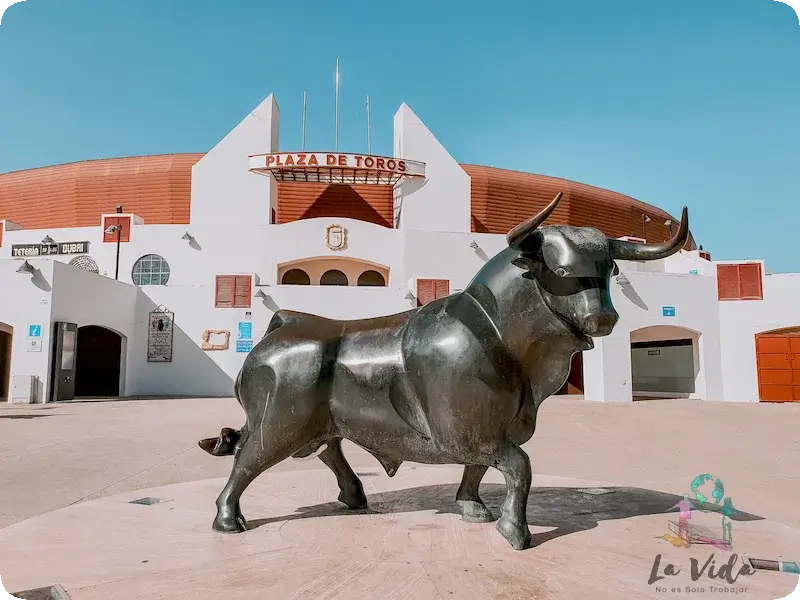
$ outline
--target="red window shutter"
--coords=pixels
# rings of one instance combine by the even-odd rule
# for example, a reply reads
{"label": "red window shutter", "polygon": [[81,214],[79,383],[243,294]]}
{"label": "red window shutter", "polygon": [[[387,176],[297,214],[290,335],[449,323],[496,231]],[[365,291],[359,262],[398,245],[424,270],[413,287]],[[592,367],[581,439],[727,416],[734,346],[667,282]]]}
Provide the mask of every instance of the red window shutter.
{"label": "red window shutter", "polygon": [[2,247],[3,237],[5,225],[3,222],[0,222],[0,247]]}
{"label": "red window shutter", "polygon": [[436,299],[436,293],[435,280],[431,279],[417,279],[417,305],[422,306]]}
{"label": "red window shutter", "polygon": [[761,265],[758,263],[738,264],[739,271],[740,299],[745,300],[763,300],[762,278]]}
{"label": "red window shutter", "polygon": [[236,276],[234,279],[234,289],[233,308],[251,308],[252,277],[248,275],[249,276]]}
{"label": "red window shutter", "polygon": [[711,254],[705,251],[699,251],[699,257],[708,261],[711,261]]}
{"label": "red window shutter", "polygon": [[740,300],[739,270],[739,265],[733,264],[721,264],[717,266],[718,288],[718,300]]}
{"label": "red window shutter", "polygon": [[109,233],[104,233],[109,227],[119,225],[121,228],[120,233],[120,242],[129,242],[130,240],[131,218],[127,216],[123,217],[106,217],[103,222],[104,236],[103,241],[109,243],[117,241],[117,232]]}
{"label": "red window shutter", "polygon": [[450,284],[449,280],[434,280],[435,282],[434,289],[435,287],[435,295],[436,299],[443,298],[449,296],[450,292]]}
{"label": "red window shutter", "polygon": [[215,301],[215,308],[232,308],[234,305],[234,298],[235,276],[228,276],[218,275],[216,278]]}

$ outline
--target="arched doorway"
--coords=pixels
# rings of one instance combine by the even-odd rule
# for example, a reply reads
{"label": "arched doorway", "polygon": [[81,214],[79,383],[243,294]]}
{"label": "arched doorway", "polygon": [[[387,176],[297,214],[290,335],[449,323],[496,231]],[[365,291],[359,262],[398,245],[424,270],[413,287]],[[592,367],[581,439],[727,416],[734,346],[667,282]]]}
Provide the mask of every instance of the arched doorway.
{"label": "arched doorway", "polygon": [[285,272],[282,277],[280,283],[282,285],[310,285],[311,281],[310,276],[304,270],[297,268],[292,268]]}
{"label": "arched doorway", "polygon": [[76,348],[75,379],[75,397],[117,397],[120,393],[120,381],[122,357],[122,336],[111,330],[100,326],[90,325],[78,328]]}
{"label": "arched doorway", "polygon": [[378,286],[382,287],[386,286],[386,281],[383,275],[378,271],[370,269],[365,271],[358,276],[357,283],[358,286]]}
{"label": "arched doorway", "polygon": [[11,394],[10,384],[11,372],[11,357],[13,333],[13,327],[0,322],[0,401],[8,401]]}
{"label": "arched doorway", "polygon": [[337,269],[332,269],[324,272],[320,279],[320,285],[337,286],[348,286],[349,282],[345,273]]}
{"label": "arched doorway", "polygon": [[688,398],[697,392],[697,382],[700,372],[699,333],[686,328],[675,326],[650,326],[631,332],[631,378],[632,394],[634,398]]}
{"label": "arched doorway", "polygon": [[776,330],[756,334],[755,339],[759,394],[759,400],[765,402],[781,402],[800,401],[800,327]]}

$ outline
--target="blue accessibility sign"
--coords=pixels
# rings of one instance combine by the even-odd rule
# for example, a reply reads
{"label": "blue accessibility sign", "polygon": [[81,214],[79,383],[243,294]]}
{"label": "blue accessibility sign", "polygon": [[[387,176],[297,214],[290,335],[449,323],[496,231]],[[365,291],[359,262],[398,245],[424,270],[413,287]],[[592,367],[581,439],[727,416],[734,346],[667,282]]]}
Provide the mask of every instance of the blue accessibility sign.
{"label": "blue accessibility sign", "polygon": [[676,310],[674,306],[663,306],[662,309],[662,316],[667,317],[675,317],[676,315]]}
{"label": "blue accessibility sign", "polygon": [[238,322],[238,339],[243,340],[248,340],[252,339],[252,322]]}
{"label": "blue accessibility sign", "polygon": [[236,353],[246,353],[252,351],[253,345],[253,340],[251,339],[246,340],[240,339],[236,341]]}
{"label": "blue accessibility sign", "polygon": [[42,335],[42,326],[38,324],[32,325],[28,325],[28,338],[40,338]]}

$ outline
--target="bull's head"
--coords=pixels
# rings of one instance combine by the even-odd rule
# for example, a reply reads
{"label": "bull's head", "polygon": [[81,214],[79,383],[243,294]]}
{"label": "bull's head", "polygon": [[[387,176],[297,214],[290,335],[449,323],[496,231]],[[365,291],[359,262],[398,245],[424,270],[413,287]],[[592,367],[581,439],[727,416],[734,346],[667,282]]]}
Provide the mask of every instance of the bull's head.
{"label": "bull's head", "polygon": [[511,248],[521,253],[513,264],[525,270],[524,277],[535,280],[549,309],[581,338],[598,337],[610,334],[619,317],[612,303],[609,289],[610,277],[619,271],[614,260],[646,261],[665,258],[679,251],[685,244],[689,234],[687,208],[683,208],[680,226],[673,238],[661,244],[641,244],[615,239],[607,239],[603,233],[594,228],[560,225],[538,229],[561,201],[562,193],[558,193],[554,200],[540,213],[517,226],[507,234],[507,242]]}

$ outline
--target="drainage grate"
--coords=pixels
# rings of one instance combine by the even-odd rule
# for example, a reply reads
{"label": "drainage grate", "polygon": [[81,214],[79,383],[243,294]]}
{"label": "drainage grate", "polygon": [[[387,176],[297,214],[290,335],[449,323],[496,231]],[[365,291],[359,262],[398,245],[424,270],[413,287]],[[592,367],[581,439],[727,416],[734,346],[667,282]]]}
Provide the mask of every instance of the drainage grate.
{"label": "drainage grate", "polygon": [[606,494],[613,493],[614,490],[607,489],[603,488],[582,488],[578,490],[579,492],[592,495],[602,495]]}
{"label": "drainage grate", "polygon": [[129,502],[130,504],[134,504],[150,506],[159,503],[166,502],[168,501],[163,499],[150,497],[146,497],[135,500]]}
{"label": "drainage grate", "polygon": [[70,600],[70,597],[61,585],[57,584],[51,586],[18,592],[11,593],[11,595],[22,600]]}

